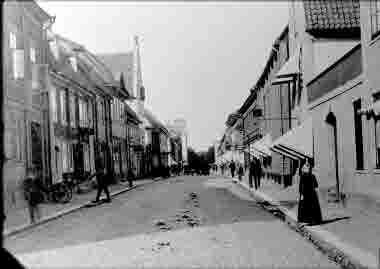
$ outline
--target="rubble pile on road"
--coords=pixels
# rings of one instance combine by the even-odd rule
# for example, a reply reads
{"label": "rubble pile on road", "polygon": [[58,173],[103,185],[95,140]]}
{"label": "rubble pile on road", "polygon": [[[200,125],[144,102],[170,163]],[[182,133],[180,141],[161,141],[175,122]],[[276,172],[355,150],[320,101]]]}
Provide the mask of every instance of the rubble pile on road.
{"label": "rubble pile on road", "polygon": [[167,230],[167,231],[172,229],[172,226],[166,222],[162,220],[159,220],[155,222],[155,224],[158,228],[159,227],[160,230]]}
{"label": "rubble pile on road", "polygon": [[192,192],[188,195],[190,196],[189,201],[192,202],[193,206],[195,207],[199,207],[199,205],[198,194],[194,192]]}
{"label": "rubble pile on road", "polygon": [[195,216],[194,216],[190,210],[184,210],[180,213],[182,214],[176,214],[176,222],[179,223],[185,222],[188,226],[194,227],[195,226],[199,226],[200,224],[200,220]]}

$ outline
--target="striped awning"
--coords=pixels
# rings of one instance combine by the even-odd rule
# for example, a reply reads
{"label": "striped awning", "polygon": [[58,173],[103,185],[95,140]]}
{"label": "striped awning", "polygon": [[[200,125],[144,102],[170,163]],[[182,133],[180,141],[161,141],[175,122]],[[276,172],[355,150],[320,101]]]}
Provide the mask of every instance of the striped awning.
{"label": "striped awning", "polygon": [[300,125],[301,126],[296,127],[274,141],[270,148],[272,151],[276,152],[293,159],[298,159],[313,158],[314,153],[313,144],[313,130],[312,119],[310,118]]}
{"label": "striped awning", "polygon": [[263,137],[252,144],[252,148],[260,154],[261,156],[266,157],[271,156],[270,146],[272,143],[272,139],[270,134],[268,133]]}

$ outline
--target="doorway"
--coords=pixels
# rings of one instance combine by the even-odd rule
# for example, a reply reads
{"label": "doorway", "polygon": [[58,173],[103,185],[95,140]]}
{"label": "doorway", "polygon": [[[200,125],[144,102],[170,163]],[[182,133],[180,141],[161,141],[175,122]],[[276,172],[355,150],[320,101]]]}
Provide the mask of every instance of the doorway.
{"label": "doorway", "polygon": [[337,133],[337,121],[335,115],[331,112],[327,115],[326,120],[327,125],[328,133],[327,131],[328,153],[328,160],[330,164],[328,173],[329,177],[335,178],[336,190],[336,199],[338,200],[340,196],[340,187],[338,159]]}

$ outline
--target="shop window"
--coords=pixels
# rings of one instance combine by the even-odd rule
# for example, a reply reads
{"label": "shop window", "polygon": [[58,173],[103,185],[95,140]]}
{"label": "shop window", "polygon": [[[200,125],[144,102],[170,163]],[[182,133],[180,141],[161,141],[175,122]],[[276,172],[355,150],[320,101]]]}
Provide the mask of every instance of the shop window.
{"label": "shop window", "polygon": [[356,156],[356,169],[359,170],[363,170],[364,168],[364,163],[363,154],[364,156],[363,148],[363,144],[362,123],[362,117],[360,113],[359,112],[361,108],[361,99],[357,100],[353,103],[354,109],[354,126],[355,136]]}
{"label": "shop window", "polygon": [[380,34],[380,1],[378,0],[370,0],[370,13],[371,27],[371,31],[372,39],[376,37]]}

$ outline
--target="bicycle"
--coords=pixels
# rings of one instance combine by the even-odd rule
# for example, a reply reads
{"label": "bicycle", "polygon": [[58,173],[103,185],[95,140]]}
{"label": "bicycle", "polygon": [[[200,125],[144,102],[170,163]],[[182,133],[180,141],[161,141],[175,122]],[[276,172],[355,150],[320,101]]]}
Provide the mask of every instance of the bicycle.
{"label": "bicycle", "polygon": [[64,179],[59,182],[58,182],[46,187],[42,185],[38,186],[39,189],[43,195],[44,199],[44,201],[59,203],[66,203],[71,201],[73,192],[71,187],[69,186],[69,182]]}

